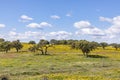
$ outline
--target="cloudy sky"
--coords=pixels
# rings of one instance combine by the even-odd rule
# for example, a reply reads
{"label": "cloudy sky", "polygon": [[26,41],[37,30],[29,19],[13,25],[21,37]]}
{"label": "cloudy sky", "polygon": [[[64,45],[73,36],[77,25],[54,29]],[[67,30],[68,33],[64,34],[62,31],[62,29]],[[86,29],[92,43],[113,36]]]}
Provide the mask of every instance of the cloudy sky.
{"label": "cloudy sky", "polygon": [[41,39],[48,39],[46,40],[54,39],[58,39],[56,40],[63,39],[79,39],[77,40],[85,39],[90,41],[94,41],[103,42],[103,41],[111,43],[116,42],[120,43],[120,4],[120,0],[0,0],[0,38],[3,38],[10,41],[18,39],[22,41],[29,41],[31,40],[38,41]]}

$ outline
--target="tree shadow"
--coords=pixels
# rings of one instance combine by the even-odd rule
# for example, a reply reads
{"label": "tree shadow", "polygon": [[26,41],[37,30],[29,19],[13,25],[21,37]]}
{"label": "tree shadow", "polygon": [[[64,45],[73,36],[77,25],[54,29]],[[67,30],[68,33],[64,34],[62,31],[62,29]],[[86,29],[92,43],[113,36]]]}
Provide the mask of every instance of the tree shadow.
{"label": "tree shadow", "polygon": [[38,56],[52,56],[52,54],[46,54],[36,53],[33,55]]}
{"label": "tree shadow", "polygon": [[93,58],[109,58],[107,56],[95,55],[88,55],[88,57]]}

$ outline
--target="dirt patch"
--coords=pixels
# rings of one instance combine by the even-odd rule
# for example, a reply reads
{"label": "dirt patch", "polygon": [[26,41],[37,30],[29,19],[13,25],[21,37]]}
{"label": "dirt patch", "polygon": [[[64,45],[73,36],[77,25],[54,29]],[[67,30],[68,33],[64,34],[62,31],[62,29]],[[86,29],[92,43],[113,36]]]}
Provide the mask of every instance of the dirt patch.
{"label": "dirt patch", "polygon": [[15,58],[19,55],[18,54],[12,53],[2,53],[1,55],[0,53],[0,58]]}

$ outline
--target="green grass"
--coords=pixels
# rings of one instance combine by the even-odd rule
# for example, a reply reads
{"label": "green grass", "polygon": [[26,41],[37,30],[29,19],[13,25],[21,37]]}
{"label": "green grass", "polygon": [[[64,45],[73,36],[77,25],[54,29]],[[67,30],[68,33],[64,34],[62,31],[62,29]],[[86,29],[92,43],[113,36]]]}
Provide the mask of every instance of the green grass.
{"label": "green grass", "polygon": [[[5,53],[1,52],[0,55],[0,74],[2,77],[5,76],[9,78],[11,80],[47,80],[45,79],[52,80],[120,80],[120,52],[119,50],[117,51],[114,49],[110,47],[106,48],[106,50],[101,49],[101,48],[97,50],[91,52],[90,56],[87,58],[83,56],[80,50],[71,50],[69,46],[62,45],[58,45],[53,48],[51,46],[48,51],[49,55],[37,55],[38,52],[34,53],[28,52],[23,52],[15,53],[15,51],[12,51],[8,53]],[[23,51],[27,50],[26,46],[25,48],[24,46]]]}

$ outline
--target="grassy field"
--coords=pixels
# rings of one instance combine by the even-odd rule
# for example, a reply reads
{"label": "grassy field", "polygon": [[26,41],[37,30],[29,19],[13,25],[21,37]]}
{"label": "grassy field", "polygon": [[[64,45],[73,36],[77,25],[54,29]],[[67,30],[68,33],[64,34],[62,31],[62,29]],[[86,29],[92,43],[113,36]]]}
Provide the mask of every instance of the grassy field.
{"label": "grassy field", "polygon": [[34,53],[28,52],[26,52],[28,47],[26,44],[25,46],[21,52],[17,53],[13,49],[12,51],[8,53],[0,52],[0,76],[3,77],[5,76],[6,77],[11,80],[120,80],[120,50],[116,51],[114,48],[108,47],[104,50],[101,48],[91,52],[89,57],[87,58],[83,56],[80,50],[71,50],[69,46],[58,45],[53,48],[49,48],[48,51],[49,55],[38,55],[39,52]]}

